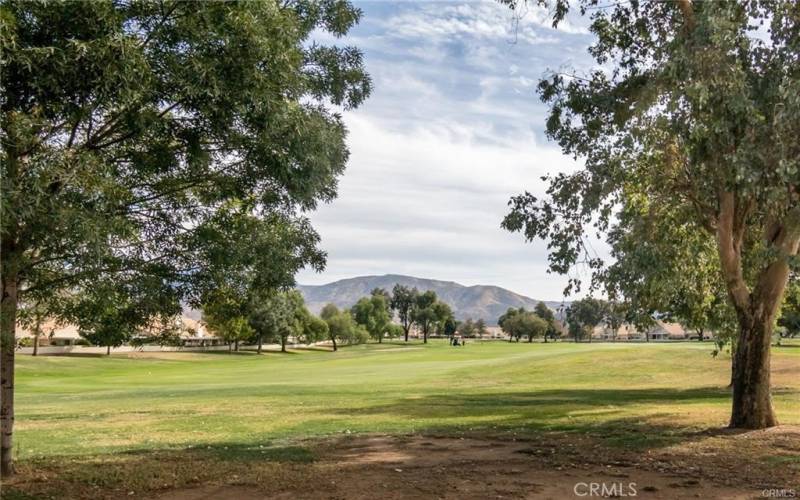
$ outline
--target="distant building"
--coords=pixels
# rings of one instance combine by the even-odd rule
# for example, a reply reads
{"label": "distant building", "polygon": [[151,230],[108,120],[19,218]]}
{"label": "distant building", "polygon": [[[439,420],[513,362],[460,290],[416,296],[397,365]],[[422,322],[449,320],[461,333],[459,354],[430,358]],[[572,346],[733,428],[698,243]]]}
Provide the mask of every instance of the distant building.
{"label": "distant building", "polygon": [[[652,341],[677,340],[683,340],[698,339],[698,334],[695,332],[689,332],[679,323],[658,321],[647,330],[641,330],[630,324],[625,324],[621,326],[615,331],[604,325],[599,325],[595,327],[592,333],[592,339],[601,340],[632,341],[647,340],[648,338]],[[704,336],[706,338],[711,338],[711,334],[707,332]]]}
{"label": "distant building", "polygon": [[[138,337],[142,339],[160,334],[167,328],[175,328],[183,346],[208,346],[221,345],[222,341],[209,331],[204,323],[186,316],[174,319],[174,323],[163,324],[155,323],[149,327],[142,330]],[[69,323],[59,324],[52,320],[46,320],[40,328],[39,346],[72,346],[84,342],[79,334],[77,325]],[[18,342],[24,339],[35,339],[33,329],[24,327],[18,323],[15,336]]]}

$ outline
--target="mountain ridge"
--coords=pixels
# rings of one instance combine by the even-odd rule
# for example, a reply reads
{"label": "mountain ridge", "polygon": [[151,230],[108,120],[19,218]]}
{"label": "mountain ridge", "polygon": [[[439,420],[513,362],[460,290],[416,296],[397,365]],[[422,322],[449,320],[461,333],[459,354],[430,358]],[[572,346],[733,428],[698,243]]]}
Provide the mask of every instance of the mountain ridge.
{"label": "mountain ridge", "polygon": [[[368,295],[373,288],[383,288],[390,292],[395,284],[414,287],[421,291],[431,290],[452,307],[456,318],[462,320],[467,318],[482,319],[489,325],[496,325],[498,317],[510,307],[524,307],[531,310],[540,301],[495,285],[464,285],[457,282],[394,274],[370,275],[346,278],[321,285],[298,285],[297,289],[302,293],[310,310],[317,314],[326,303],[333,303],[341,308],[349,308],[362,297]],[[547,306],[554,310],[568,302],[542,300]]]}

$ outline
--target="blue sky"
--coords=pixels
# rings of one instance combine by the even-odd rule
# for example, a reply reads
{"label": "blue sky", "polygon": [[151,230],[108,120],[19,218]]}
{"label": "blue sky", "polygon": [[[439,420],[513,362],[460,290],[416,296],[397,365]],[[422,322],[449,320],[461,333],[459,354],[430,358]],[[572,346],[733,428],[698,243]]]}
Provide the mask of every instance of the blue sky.
{"label": "blue sky", "polygon": [[319,284],[358,275],[395,273],[455,281],[465,284],[494,284],[539,299],[560,299],[567,277],[547,274],[546,247],[543,242],[527,244],[519,234],[510,234],[499,228],[509,197],[525,190],[541,194],[545,187],[539,178],[544,173],[573,170],[580,165],[564,155],[543,134],[547,110],[534,93],[537,81],[551,70],[586,70],[594,64],[585,51],[592,38],[578,23],[565,23],[554,31],[544,10],[533,8],[515,13],[495,2],[355,2],[365,12],[362,21],[345,40],[318,35],[319,42],[356,45],[364,51],[366,66],[374,81],[374,93],[360,109],[344,113],[351,156],[347,171],[340,182],[338,199],[309,215],[329,256],[325,273],[300,272],[298,283]]}

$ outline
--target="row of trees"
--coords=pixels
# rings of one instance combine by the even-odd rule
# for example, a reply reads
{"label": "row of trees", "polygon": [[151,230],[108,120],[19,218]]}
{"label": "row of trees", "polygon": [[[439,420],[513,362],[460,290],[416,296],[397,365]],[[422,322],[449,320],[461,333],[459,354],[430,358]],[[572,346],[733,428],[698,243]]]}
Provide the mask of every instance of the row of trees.
{"label": "row of trees", "polygon": [[426,344],[430,334],[435,334],[449,336],[456,332],[456,321],[451,307],[443,301],[439,300],[436,293],[432,291],[421,292],[416,288],[411,288],[398,284],[393,287],[389,305],[396,314],[404,333],[404,340],[408,341],[409,333],[412,326],[416,326],[423,335],[423,340]]}

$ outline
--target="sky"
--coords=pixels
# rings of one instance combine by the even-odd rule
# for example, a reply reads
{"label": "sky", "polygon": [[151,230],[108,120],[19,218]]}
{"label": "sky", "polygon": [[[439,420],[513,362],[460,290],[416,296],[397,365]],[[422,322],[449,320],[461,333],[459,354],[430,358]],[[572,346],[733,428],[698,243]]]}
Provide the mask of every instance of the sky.
{"label": "sky", "polygon": [[546,187],[541,175],[577,169],[581,164],[566,156],[543,133],[548,110],[535,93],[538,80],[552,71],[589,69],[594,65],[586,50],[593,38],[577,21],[552,29],[545,10],[534,8],[516,13],[489,0],[474,2],[354,2],[364,12],[361,22],[344,40],[318,33],[314,38],[321,43],[358,46],[364,53],[366,67],[374,82],[373,94],[359,109],[343,112],[351,155],[347,170],[340,180],[338,199],[308,214],[328,254],[327,269],[320,274],[306,269],[296,277],[299,284],[320,284],[361,275],[400,274],[453,281],[468,285],[497,285],[537,299],[560,300],[568,277],[547,273],[546,242],[525,243],[523,236],[500,229],[510,196],[527,191],[542,195]]}

